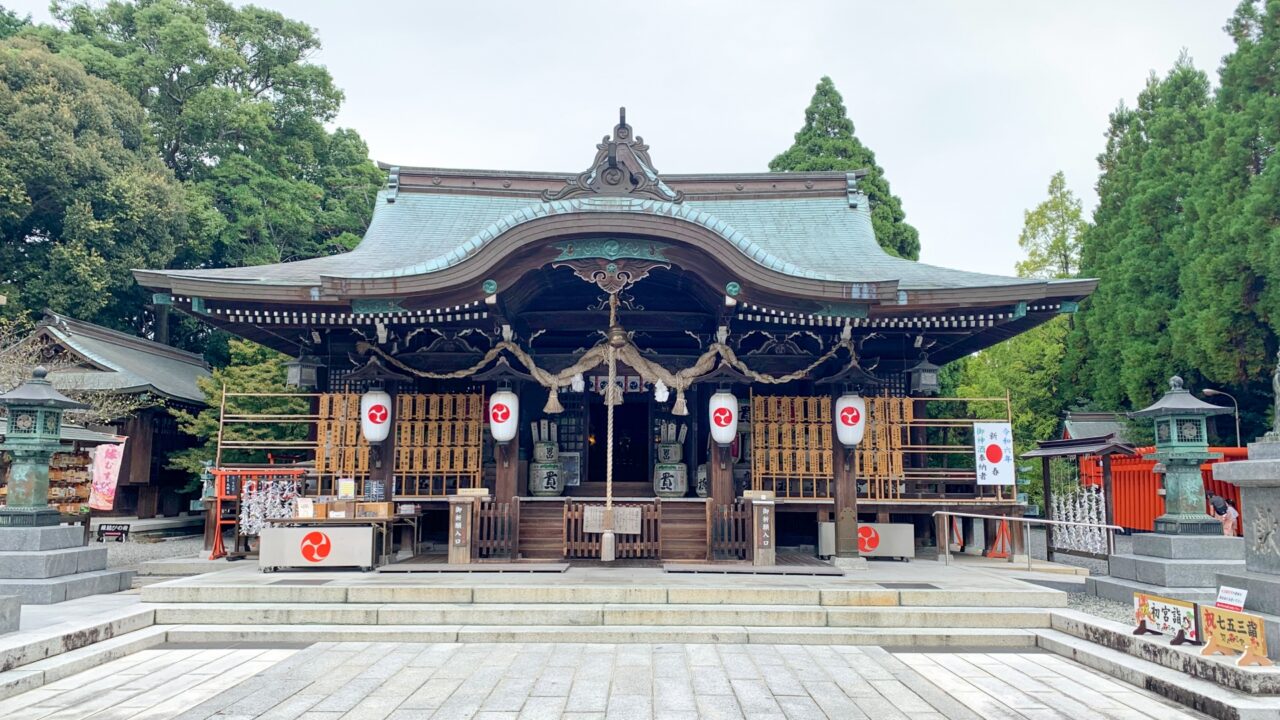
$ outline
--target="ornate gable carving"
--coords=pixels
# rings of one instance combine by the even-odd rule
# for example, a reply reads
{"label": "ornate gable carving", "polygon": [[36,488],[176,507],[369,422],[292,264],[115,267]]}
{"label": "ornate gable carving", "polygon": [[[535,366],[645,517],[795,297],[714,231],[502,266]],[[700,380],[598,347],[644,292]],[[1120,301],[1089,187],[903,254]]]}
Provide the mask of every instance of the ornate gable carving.
{"label": "ornate gable carving", "polygon": [[647,197],[667,202],[683,202],[683,193],[671,189],[661,181],[648,153],[648,146],[643,143],[643,139],[634,135],[632,128],[626,123],[625,108],[620,108],[619,122],[615,127],[612,136],[605,136],[597,148],[597,154],[592,166],[567,182],[564,187],[554,192],[544,190],[543,201],[553,201],[588,195],[596,195],[622,197]]}

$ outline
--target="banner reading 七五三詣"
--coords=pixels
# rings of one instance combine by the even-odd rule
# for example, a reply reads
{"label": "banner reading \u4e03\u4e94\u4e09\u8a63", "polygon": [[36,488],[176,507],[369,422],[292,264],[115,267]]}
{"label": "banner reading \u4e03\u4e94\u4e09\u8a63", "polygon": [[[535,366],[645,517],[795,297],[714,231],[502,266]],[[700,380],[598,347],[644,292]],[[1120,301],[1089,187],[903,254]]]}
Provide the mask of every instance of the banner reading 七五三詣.
{"label": "banner reading \u4e03\u4e94\u4e09\u8a63", "polygon": [[94,510],[109,510],[113,509],[120,469],[122,463],[124,442],[116,443],[106,443],[92,449],[91,478],[91,487],[89,507]]}
{"label": "banner reading \u4e03\u4e94\u4e09\u8a63", "polygon": [[987,423],[983,422],[974,422],[974,433],[975,468],[978,485],[1006,485],[1015,483],[1012,435],[1010,423],[1004,422]]}

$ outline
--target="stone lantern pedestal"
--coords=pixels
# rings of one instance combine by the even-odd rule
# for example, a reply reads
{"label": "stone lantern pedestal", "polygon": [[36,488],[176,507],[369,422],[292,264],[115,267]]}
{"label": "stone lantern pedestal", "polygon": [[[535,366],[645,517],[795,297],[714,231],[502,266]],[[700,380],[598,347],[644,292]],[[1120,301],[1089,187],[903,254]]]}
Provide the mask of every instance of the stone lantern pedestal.
{"label": "stone lantern pedestal", "polygon": [[1222,524],[1205,512],[1206,498],[1199,466],[1214,455],[1208,451],[1206,418],[1230,410],[1201,401],[1184,388],[1182,378],[1170,378],[1170,389],[1156,403],[1130,416],[1153,419],[1157,452],[1153,456],[1163,468],[1165,513],[1154,521],[1155,532],[1133,536],[1133,553],[1109,555],[1109,576],[1087,578],[1086,587],[1088,593],[1131,604],[1134,592],[1143,592],[1200,603],[1212,603],[1217,596],[1217,573],[1245,569],[1244,545],[1240,538],[1222,536]]}
{"label": "stone lantern pedestal", "polygon": [[53,454],[60,448],[63,411],[84,407],[54,390],[43,368],[36,368],[31,380],[0,397],[0,403],[9,411],[4,442],[0,447],[11,454],[12,460],[7,486],[6,506],[0,509],[0,595],[16,596],[23,604],[49,604],[94,594],[112,593],[130,589],[133,572],[107,570],[107,547],[84,547],[84,532],[79,526],[60,526],[61,515],[48,504],[49,464]]}

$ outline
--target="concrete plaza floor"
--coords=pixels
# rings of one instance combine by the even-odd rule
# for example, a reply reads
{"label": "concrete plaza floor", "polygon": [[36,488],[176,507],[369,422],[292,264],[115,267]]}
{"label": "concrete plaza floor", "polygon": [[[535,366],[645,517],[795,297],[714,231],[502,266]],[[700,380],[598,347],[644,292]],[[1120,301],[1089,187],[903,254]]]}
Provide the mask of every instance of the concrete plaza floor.
{"label": "concrete plaza floor", "polygon": [[1055,655],[1035,652],[891,652],[877,647],[776,645],[316,643],[307,647],[163,646],[137,653],[0,702],[0,716],[10,720],[118,720],[379,719],[620,718],[811,718],[895,720],[1096,718],[1181,720],[1206,717]]}

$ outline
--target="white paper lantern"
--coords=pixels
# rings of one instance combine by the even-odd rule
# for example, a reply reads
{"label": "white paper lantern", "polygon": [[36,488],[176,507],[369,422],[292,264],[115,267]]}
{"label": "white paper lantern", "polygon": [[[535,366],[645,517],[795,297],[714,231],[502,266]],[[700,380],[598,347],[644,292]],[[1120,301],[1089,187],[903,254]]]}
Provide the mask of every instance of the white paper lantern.
{"label": "white paper lantern", "polygon": [[391,426],[391,397],[386,391],[367,391],[361,398],[360,406],[362,434],[368,443],[378,443],[383,441],[388,437]]}
{"label": "white paper lantern", "polygon": [[519,413],[519,398],[515,393],[509,390],[499,390],[489,397],[488,414],[491,432],[495,440],[500,443],[506,443],[515,439],[518,431]]}
{"label": "white paper lantern", "polygon": [[717,391],[709,400],[709,425],[712,438],[718,444],[722,446],[728,446],[737,438],[738,422],[738,400],[732,393],[726,390]]}
{"label": "white paper lantern", "polygon": [[866,410],[865,401],[861,396],[854,394],[845,394],[838,398],[834,406],[834,419],[837,437],[839,443],[847,448],[856,447],[862,441],[866,426]]}

